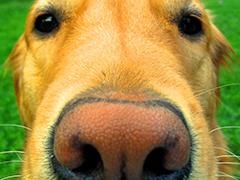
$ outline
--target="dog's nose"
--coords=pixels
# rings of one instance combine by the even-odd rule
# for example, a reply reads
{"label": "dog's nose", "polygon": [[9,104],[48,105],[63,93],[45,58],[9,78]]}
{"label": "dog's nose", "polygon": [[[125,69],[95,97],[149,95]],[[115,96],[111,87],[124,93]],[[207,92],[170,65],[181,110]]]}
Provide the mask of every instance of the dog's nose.
{"label": "dog's nose", "polygon": [[174,106],[167,102],[158,101],[145,103],[116,101],[103,101],[88,102],[72,105],[64,110],[55,128],[53,145],[55,161],[53,165],[58,175],[63,178],[68,179],[106,179],[113,180],[128,179],[132,180],[149,179],[185,179],[189,174],[191,163],[191,138],[182,113]]}

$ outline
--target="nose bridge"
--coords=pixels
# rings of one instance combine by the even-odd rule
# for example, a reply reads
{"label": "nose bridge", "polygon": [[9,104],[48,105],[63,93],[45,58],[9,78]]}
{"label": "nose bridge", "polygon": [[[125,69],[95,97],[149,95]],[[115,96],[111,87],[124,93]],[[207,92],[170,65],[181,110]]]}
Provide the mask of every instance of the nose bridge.
{"label": "nose bridge", "polygon": [[[151,29],[156,23],[150,10],[149,0],[141,0],[137,2],[133,0],[89,0],[87,4],[86,10],[80,13],[77,12],[76,18],[79,23],[73,24],[71,28],[70,32],[74,31],[73,35],[79,38],[68,38],[71,40],[76,40],[74,44],[78,44],[82,46],[79,50],[79,54],[83,52],[81,50],[91,49],[92,53],[101,54],[105,53],[106,55],[115,56],[115,58],[126,59],[134,59],[132,56],[137,54],[136,49],[133,50],[133,47],[138,45],[139,41],[147,41],[148,37],[146,36],[151,36]],[[143,48],[137,47],[140,51]]]}
{"label": "nose bridge", "polygon": [[[77,24],[73,24],[74,28],[70,27],[73,33],[69,33],[69,37],[66,48],[63,52],[65,61],[59,65],[64,72],[60,72],[62,79],[66,79],[66,84],[75,85],[76,89],[82,90],[81,84],[86,84],[89,88],[99,87],[103,85],[107,90],[111,91],[134,92],[149,89],[155,80],[159,79],[163,82],[167,82],[169,78],[167,72],[172,69],[177,72],[179,68],[178,63],[170,60],[174,58],[168,49],[169,46],[164,46],[164,43],[159,43],[158,33],[151,33],[157,29],[156,20],[150,12],[149,0],[141,0],[137,2],[133,0],[90,0],[85,11],[79,17]],[[67,82],[72,82],[71,84]]]}
{"label": "nose bridge", "polygon": [[[107,0],[90,0],[87,8],[83,14],[78,20],[77,28],[72,28],[74,32],[73,35],[79,38],[69,38],[71,42],[70,48],[66,55],[69,60],[65,61],[69,66],[64,66],[67,74],[71,73],[66,69],[71,69],[74,75],[69,77],[75,77],[79,73],[79,77],[83,77],[87,73],[89,77],[93,75],[95,79],[99,79],[100,81],[104,81],[110,85],[108,86],[120,87],[124,89],[134,86],[135,88],[140,87],[140,84],[144,81],[144,71],[143,64],[148,61],[143,62],[144,59],[148,59],[147,55],[151,57],[151,53],[146,52],[145,49],[150,49],[146,43],[144,48],[144,38],[140,31],[145,31],[145,23],[141,21],[142,17],[136,14],[145,13],[145,11],[140,12],[143,0],[138,2],[114,0],[115,1]],[[132,6],[133,2],[137,5]]]}

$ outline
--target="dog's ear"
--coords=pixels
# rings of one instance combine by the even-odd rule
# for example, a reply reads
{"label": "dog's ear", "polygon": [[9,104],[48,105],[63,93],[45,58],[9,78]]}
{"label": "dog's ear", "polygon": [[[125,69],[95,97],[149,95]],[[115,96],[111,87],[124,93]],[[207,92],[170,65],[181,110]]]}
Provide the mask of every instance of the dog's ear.
{"label": "dog's ear", "polygon": [[230,44],[224,36],[218,29],[215,25],[212,24],[212,42],[210,46],[210,48],[212,59],[218,70],[220,65],[225,65],[227,64],[227,60],[229,60],[231,55],[235,53],[234,52]]}
{"label": "dog's ear", "polygon": [[24,35],[22,35],[17,42],[10,55],[9,56],[7,61],[6,64],[5,63],[7,69],[10,69],[13,75],[15,91],[16,96],[17,100],[18,107],[20,111],[22,118],[25,124],[26,124],[25,120],[27,119],[24,105],[23,96],[23,69],[27,52],[27,44]]}

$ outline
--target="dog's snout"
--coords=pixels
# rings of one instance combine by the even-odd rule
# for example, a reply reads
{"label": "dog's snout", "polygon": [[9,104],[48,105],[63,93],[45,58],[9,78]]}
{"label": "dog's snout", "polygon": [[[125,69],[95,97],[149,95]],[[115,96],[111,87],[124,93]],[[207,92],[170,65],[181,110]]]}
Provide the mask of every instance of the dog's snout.
{"label": "dog's snout", "polygon": [[77,179],[81,179],[87,177],[105,179],[144,179],[159,178],[180,179],[189,175],[191,163],[191,138],[183,117],[181,112],[174,106],[169,103],[148,102],[150,103],[104,101],[89,102],[78,104],[68,111],[63,114],[55,128],[53,140],[54,155],[56,162],[53,166],[59,166],[56,169],[57,174],[66,178],[67,174]]}

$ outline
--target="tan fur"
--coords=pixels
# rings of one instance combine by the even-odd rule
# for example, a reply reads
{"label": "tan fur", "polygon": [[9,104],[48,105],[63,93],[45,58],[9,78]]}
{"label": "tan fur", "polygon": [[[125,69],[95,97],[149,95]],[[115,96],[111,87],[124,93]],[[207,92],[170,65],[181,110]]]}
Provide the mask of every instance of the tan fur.
{"label": "tan fur", "polygon": [[[218,87],[218,66],[224,62],[224,58],[232,49],[224,37],[213,24],[199,0],[142,0],[138,1],[130,0],[73,0],[69,1],[47,0],[37,0],[32,8],[27,21],[26,31],[19,40],[9,59],[8,63],[12,66],[18,103],[24,124],[32,129],[27,135],[22,179],[49,179],[48,176],[51,171],[46,165],[45,141],[49,135],[49,129],[55,122],[61,110],[70,100],[79,95],[87,93],[104,97],[109,97],[116,93],[120,93],[132,95],[137,94],[149,94],[155,97],[164,97],[172,101],[182,110],[186,118],[197,143],[191,179],[218,179],[218,172],[230,173],[228,167],[218,165],[218,161],[229,162],[227,158],[217,159],[217,156],[227,154],[213,146],[227,148],[220,130],[211,135],[209,131],[218,127],[215,117],[217,105],[217,91],[207,91]],[[53,5],[64,10],[68,17],[54,37],[43,39],[39,39],[33,34],[32,29],[38,8],[43,6],[49,2]],[[196,7],[201,10],[205,33],[201,40],[192,42],[181,36],[176,25],[171,22],[171,18],[177,15],[181,9],[187,6]]]}

